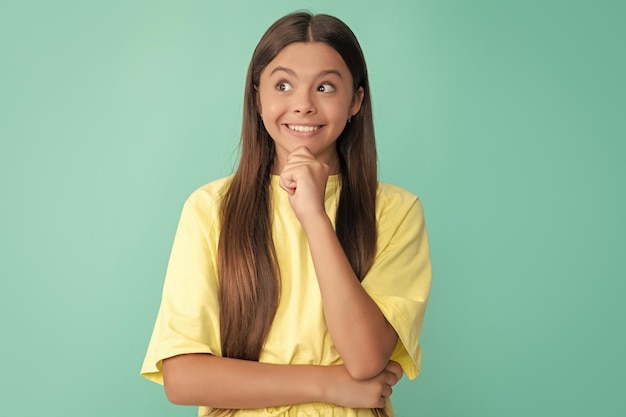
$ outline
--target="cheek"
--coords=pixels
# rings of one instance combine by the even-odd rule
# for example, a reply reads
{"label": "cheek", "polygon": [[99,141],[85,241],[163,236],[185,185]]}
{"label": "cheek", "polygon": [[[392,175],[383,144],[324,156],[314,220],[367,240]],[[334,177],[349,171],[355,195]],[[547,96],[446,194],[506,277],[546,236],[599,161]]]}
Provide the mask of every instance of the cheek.
{"label": "cheek", "polygon": [[347,119],[350,112],[350,102],[347,102],[343,100],[336,102],[332,109],[332,112],[334,116],[334,119],[339,120]]}
{"label": "cheek", "polygon": [[262,100],[261,103],[264,117],[272,115],[278,115],[283,112],[284,112],[285,104],[280,101],[274,100]]}

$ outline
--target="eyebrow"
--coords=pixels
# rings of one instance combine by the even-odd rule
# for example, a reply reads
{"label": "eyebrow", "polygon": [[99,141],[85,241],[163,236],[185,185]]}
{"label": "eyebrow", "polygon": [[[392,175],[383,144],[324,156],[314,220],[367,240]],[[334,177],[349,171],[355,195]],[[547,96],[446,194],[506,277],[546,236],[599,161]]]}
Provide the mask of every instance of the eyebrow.
{"label": "eyebrow", "polygon": [[[297,74],[292,69],[285,67],[281,66],[277,66],[271,71],[270,75],[272,75],[277,72],[280,71],[286,72],[288,74],[296,78],[297,78]],[[325,70],[320,72],[317,77],[326,76],[324,75],[334,74],[338,76],[338,77],[342,79],[343,78],[341,74],[338,70],[332,69],[328,69],[330,70]]]}

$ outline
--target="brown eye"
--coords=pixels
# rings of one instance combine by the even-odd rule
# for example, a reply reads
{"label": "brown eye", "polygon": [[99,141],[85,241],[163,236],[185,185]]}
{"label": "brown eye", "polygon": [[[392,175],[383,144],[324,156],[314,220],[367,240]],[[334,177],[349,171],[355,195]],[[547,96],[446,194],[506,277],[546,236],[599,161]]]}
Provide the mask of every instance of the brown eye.
{"label": "brown eye", "polygon": [[288,82],[284,82],[284,81],[277,84],[276,89],[280,91],[287,92],[291,91],[293,88]]}
{"label": "brown eye", "polygon": [[336,91],[335,90],[335,88],[333,84],[329,83],[324,83],[320,85],[317,90],[320,92],[328,93]]}

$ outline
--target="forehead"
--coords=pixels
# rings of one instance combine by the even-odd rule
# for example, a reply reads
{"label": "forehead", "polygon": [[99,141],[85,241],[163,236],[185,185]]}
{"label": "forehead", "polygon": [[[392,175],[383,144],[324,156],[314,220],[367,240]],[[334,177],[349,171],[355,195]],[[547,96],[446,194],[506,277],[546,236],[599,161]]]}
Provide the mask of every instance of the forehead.
{"label": "forehead", "polygon": [[299,77],[315,76],[324,71],[333,70],[339,71],[344,79],[348,79],[351,75],[346,63],[338,52],[333,48],[327,44],[322,42],[298,42],[290,44],[283,48],[273,60],[267,65],[260,77],[267,77],[278,67],[283,67],[292,70]]}

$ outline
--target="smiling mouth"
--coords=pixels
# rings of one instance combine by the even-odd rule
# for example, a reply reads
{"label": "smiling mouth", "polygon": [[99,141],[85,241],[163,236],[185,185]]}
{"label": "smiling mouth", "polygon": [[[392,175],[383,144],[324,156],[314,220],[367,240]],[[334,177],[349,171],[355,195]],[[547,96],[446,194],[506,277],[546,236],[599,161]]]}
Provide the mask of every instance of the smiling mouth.
{"label": "smiling mouth", "polygon": [[321,125],[314,126],[306,125],[297,125],[287,124],[288,129],[298,132],[313,132],[318,130],[321,126]]}

